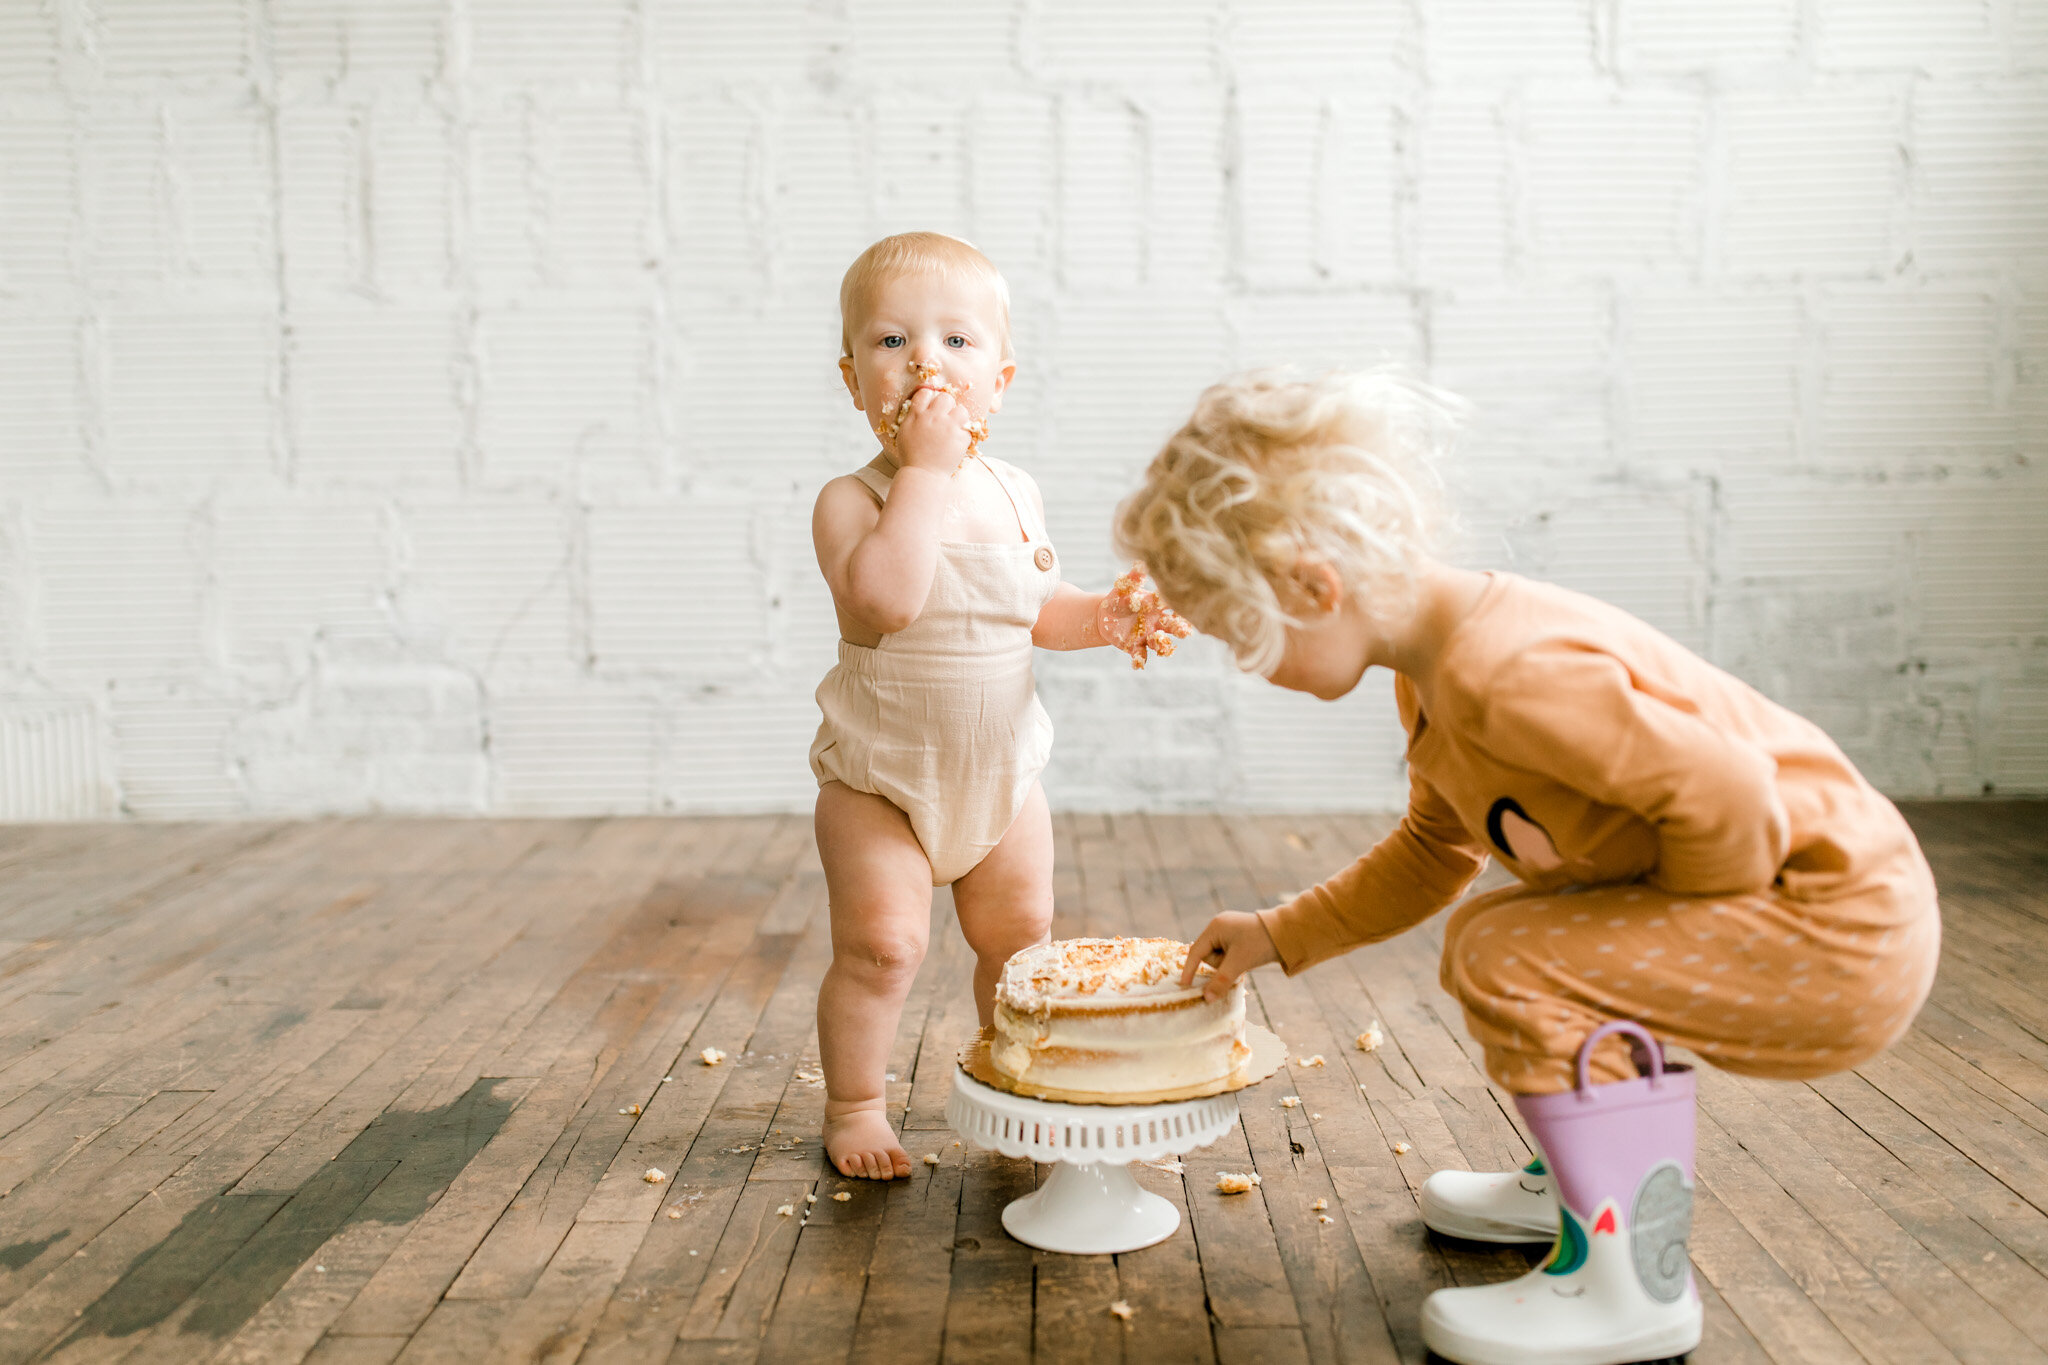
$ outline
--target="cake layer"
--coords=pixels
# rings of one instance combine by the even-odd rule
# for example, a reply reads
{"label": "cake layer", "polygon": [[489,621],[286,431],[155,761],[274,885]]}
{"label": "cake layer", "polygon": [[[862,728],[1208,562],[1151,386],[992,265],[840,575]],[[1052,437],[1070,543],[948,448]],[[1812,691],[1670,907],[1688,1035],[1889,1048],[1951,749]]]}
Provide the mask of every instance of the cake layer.
{"label": "cake layer", "polygon": [[1204,1084],[1228,1078],[1250,1055],[1244,1041],[1244,994],[1241,982],[1215,1001],[1204,1000],[1200,984],[1184,989],[1177,981],[1187,945],[1169,939],[1075,939],[1040,946],[1013,955],[998,986],[990,1061],[1001,1074],[1050,1089],[1099,1094],[1141,1094]]}

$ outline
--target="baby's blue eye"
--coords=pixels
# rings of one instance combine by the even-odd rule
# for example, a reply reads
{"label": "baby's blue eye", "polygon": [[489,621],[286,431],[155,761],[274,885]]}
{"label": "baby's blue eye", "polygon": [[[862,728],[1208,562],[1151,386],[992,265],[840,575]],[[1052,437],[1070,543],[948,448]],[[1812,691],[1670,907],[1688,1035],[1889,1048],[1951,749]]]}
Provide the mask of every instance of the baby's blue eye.
{"label": "baby's blue eye", "polygon": [[967,343],[966,337],[956,334],[947,338],[946,344],[950,347],[957,349],[963,348]]}
{"label": "baby's blue eye", "polygon": [[889,335],[882,338],[881,343],[885,348],[895,349],[901,347],[904,343],[904,338],[899,335]]}

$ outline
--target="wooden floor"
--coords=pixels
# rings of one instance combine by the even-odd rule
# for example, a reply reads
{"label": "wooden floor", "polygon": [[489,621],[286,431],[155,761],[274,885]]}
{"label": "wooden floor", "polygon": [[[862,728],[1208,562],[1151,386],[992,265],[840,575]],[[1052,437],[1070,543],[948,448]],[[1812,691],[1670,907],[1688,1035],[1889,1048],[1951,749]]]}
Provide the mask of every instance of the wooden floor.
{"label": "wooden floor", "polygon": [[[939,898],[930,952],[894,1045],[890,1098],[912,1154],[939,1159],[888,1188],[838,1179],[820,1161],[813,1001],[830,943],[807,819],[9,827],[0,840],[0,1360],[447,1361],[1418,1361],[1417,1306],[1432,1288],[1518,1274],[1528,1255],[1430,1238],[1411,1194],[1432,1168],[1520,1164],[1528,1149],[1436,985],[1432,926],[1291,980],[1261,972],[1252,1009],[1318,1067],[1294,1066],[1245,1096],[1241,1129],[1143,1180],[1188,1215],[1166,1244],[1113,1259],[1036,1254],[1003,1234],[998,1211],[1040,1178],[1033,1166],[960,1147],[942,1120],[954,1049],[973,1026],[967,953]],[[1940,982],[1912,1037],[1873,1065],[1807,1087],[1704,1075],[1694,1256],[1709,1319],[1698,1361],[2048,1361],[2048,802],[1913,808],[1945,893],[1946,947]],[[1190,933],[1218,907],[1251,907],[1337,867],[1385,826],[1359,817],[1071,817],[1059,821],[1058,933]],[[1265,1183],[1245,1197],[1215,1194],[1215,1172],[1251,1166]],[[1388,1042],[1368,1055],[1350,1041],[1377,1018]]]}

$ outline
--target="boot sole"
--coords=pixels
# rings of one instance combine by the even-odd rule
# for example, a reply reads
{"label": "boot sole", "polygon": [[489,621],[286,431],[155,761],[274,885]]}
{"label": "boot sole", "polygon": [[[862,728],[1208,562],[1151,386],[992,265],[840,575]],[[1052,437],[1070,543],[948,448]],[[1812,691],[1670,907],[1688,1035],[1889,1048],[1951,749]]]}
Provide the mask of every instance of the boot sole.
{"label": "boot sole", "polygon": [[1634,1362],[1669,1360],[1684,1356],[1698,1346],[1703,1334],[1703,1317],[1696,1315],[1652,1331],[1601,1343],[1578,1343],[1548,1347],[1470,1338],[1424,1319],[1421,1332],[1426,1346],[1455,1365],[1630,1365]]}

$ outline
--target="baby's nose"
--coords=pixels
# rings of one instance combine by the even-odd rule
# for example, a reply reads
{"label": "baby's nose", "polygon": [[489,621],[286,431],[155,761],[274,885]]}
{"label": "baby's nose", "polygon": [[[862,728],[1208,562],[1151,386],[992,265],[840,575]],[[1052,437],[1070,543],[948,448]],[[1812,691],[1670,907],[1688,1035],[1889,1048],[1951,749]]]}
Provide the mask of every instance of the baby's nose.
{"label": "baby's nose", "polygon": [[915,378],[921,383],[936,378],[939,372],[939,367],[937,363],[927,358],[919,357],[911,359],[910,368]]}

